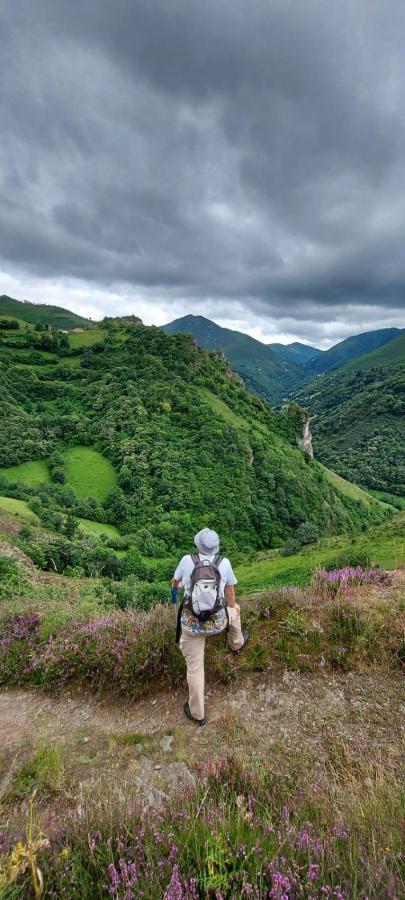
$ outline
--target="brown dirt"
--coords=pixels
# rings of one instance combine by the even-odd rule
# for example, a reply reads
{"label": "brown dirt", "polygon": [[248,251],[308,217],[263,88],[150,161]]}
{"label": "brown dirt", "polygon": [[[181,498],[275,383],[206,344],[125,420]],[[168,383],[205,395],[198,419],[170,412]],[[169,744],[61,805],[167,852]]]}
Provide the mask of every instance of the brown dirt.
{"label": "brown dirt", "polygon": [[275,772],[285,772],[303,754],[312,779],[319,780],[330,770],[337,774],[341,766],[361,767],[372,773],[382,769],[398,776],[403,745],[404,701],[401,678],[396,674],[303,675],[286,671],[282,677],[248,677],[243,688],[209,687],[207,693],[208,725],[198,729],[185,719],[182,710],[184,690],[165,692],[131,704],[106,702],[78,691],[67,691],[57,698],[37,690],[6,689],[0,692],[1,747],[0,752],[0,798],[9,828],[14,834],[24,826],[28,799],[14,794],[13,787],[21,765],[33,758],[36,747],[55,745],[61,747],[63,762],[62,784],[58,791],[40,794],[38,814],[47,829],[69,816],[80,816],[85,797],[111,797],[120,803],[131,798],[144,804],[155,803],[194,781],[189,760],[200,762],[237,751],[257,760],[264,759]]}

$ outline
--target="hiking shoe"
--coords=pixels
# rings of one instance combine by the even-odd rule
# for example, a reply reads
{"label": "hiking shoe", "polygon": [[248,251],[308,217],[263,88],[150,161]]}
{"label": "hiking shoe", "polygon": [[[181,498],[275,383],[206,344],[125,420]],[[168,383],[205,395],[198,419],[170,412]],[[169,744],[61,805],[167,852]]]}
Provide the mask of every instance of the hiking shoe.
{"label": "hiking shoe", "polygon": [[246,643],[248,642],[250,638],[250,634],[249,633],[246,629],[242,629],[242,635],[244,639],[244,642],[241,648],[234,650],[232,648],[232,652],[235,656],[236,655],[240,654],[245,647]]}
{"label": "hiking shoe", "polygon": [[183,709],[184,713],[189,720],[195,723],[200,727],[205,725],[206,724],[206,720],[205,718],[201,719],[196,719],[191,713],[188,702],[186,702],[183,707]]}

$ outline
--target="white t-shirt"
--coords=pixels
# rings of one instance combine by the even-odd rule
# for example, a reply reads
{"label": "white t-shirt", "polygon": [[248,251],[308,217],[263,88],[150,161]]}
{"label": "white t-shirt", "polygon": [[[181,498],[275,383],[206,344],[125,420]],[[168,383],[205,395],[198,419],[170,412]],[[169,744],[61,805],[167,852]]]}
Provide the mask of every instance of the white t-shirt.
{"label": "white t-shirt", "polygon": [[[194,563],[190,554],[182,557],[178,565],[174,574],[174,580],[181,582],[187,596],[190,586],[190,578],[194,568]],[[224,597],[224,588],[228,585],[237,585],[237,580],[231,566],[230,560],[224,557],[218,567],[221,575],[220,592],[220,596]],[[216,554],[209,555],[198,553],[200,560],[209,560],[211,563],[215,558]]]}

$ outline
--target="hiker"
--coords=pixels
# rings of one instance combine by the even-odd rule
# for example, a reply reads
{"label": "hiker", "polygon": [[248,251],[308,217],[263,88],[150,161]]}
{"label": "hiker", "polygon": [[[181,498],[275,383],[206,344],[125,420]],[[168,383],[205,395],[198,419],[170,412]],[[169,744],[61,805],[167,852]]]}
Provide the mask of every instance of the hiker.
{"label": "hiker", "polygon": [[178,589],[181,584],[185,592],[178,611],[177,631],[176,640],[186,661],[189,699],[183,706],[186,717],[200,726],[205,725],[204,708],[204,653],[206,636],[217,634],[226,630],[226,639],[232,652],[239,653],[247,641],[249,636],[247,631],[241,629],[240,608],[235,599],[235,586],[237,581],[228,558],[219,555],[219,537],[215,531],[204,527],[193,539],[199,553],[183,556],[174,574],[172,585],[172,601],[176,602]]}

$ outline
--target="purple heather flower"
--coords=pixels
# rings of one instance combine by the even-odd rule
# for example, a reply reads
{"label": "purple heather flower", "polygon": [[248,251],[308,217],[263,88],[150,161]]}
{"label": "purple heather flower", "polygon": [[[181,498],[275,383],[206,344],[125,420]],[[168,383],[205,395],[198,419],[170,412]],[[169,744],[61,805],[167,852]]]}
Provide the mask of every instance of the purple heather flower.
{"label": "purple heather flower", "polygon": [[180,880],[179,875],[179,868],[176,863],[173,867],[172,876],[164,895],[164,900],[185,900],[187,895],[184,894],[183,887]]}
{"label": "purple heather flower", "polygon": [[346,829],[343,824],[344,823],[338,823],[334,825],[333,830],[333,836],[336,837],[343,839],[347,839],[348,835],[348,833]]}
{"label": "purple heather flower", "polygon": [[312,882],[316,880],[319,874],[320,868],[321,867],[317,864],[310,864],[307,875],[308,880]]}

